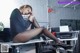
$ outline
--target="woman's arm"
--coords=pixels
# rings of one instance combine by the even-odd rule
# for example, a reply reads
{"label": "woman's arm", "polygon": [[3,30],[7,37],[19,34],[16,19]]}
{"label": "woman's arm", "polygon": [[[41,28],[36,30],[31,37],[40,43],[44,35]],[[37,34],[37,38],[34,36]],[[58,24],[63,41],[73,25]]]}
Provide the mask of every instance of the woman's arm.
{"label": "woman's arm", "polygon": [[29,17],[29,19],[33,24],[36,28],[39,28],[40,26],[37,21],[35,17],[34,17],[32,13],[31,13]]}
{"label": "woman's arm", "polygon": [[36,28],[39,28],[40,26],[35,18],[35,16],[33,19],[33,23]]}

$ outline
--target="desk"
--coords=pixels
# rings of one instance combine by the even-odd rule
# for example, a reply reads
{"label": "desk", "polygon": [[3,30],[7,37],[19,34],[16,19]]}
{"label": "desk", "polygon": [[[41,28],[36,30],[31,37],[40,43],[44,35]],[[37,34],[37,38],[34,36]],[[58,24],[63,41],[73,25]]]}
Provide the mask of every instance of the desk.
{"label": "desk", "polygon": [[[45,40],[35,39],[36,40],[31,40],[27,42],[23,43],[19,43],[7,42],[3,43],[5,42],[0,42],[0,44],[5,44],[10,45],[8,46],[12,48],[12,53],[20,53],[19,50],[19,46],[29,44],[33,44],[34,43],[36,47],[36,53],[41,53],[40,48],[40,43],[45,42]],[[17,47],[17,51],[16,49]]]}
{"label": "desk", "polygon": [[[36,46],[36,53],[41,53],[40,48],[40,43],[48,41],[54,41],[50,39],[51,40],[46,40],[38,39],[34,39],[36,40],[31,40],[27,42],[23,43],[19,43],[7,42],[0,42],[0,44],[8,44],[10,48],[11,46],[13,49],[12,53],[16,53],[19,52],[19,46],[29,44],[33,44],[33,42]],[[77,40],[77,38],[74,38],[70,39],[60,39],[61,41],[72,40]],[[70,31],[72,32],[64,32],[67,33],[74,33],[74,31]],[[78,36],[78,32],[80,31],[75,31]],[[63,32],[56,32],[59,33],[65,33]],[[15,49],[18,48],[17,50]],[[75,37],[77,37],[76,35]],[[15,50],[16,50],[16,51],[15,52]]]}
{"label": "desk", "polygon": [[62,39],[66,39],[77,38],[78,37],[79,31],[70,31],[68,32],[56,32],[57,39],[58,38]]}
{"label": "desk", "polygon": [[[72,52],[74,47],[75,47],[76,43],[78,39],[79,31],[71,31],[69,32],[56,32],[56,37],[58,34],[58,38],[61,42],[62,41],[66,44],[70,46],[71,46],[70,49],[65,50],[71,52]],[[60,38],[61,35],[65,35],[64,36],[68,35],[72,35],[72,37],[68,38],[67,37],[63,38],[65,37]],[[52,41],[54,40],[50,40],[48,41]]]}
{"label": "desk", "polygon": [[[71,49],[66,50],[72,52],[74,47],[74,48],[78,39],[79,31],[70,31],[70,32],[57,32],[58,35],[59,35],[59,37],[60,37],[60,35],[62,35],[63,34],[65,36],[65,38],[59,38],[60,40],[63,41],[65,44],[72,46]],[[70,34],[69,35],[71,35],[69,39],[66,35]],[[61,34],[59,35],[59,34]]]}

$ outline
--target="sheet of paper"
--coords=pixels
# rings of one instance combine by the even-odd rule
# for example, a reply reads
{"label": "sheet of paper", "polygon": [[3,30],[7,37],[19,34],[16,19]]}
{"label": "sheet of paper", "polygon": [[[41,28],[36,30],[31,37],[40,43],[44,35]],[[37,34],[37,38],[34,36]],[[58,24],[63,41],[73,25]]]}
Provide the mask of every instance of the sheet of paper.
{"label": "sheet of paper", "polygon": [[66,26],[60,26],[59,28],[61,33],[62,32],[69,32],[69,28],[66,24]]}

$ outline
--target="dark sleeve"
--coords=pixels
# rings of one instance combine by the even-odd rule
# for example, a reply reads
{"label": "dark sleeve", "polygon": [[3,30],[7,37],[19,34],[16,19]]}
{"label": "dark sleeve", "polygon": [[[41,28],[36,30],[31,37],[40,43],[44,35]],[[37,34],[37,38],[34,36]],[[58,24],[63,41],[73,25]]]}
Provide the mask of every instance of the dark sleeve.
{"label": "dark sleeve", "polygon": [[10,24],[11,34],[14,35],[15,35],[26,30],[26,23],[25,23],[21,14],[19,10],[18,9],[14,9],[11,14],[10,19]]}

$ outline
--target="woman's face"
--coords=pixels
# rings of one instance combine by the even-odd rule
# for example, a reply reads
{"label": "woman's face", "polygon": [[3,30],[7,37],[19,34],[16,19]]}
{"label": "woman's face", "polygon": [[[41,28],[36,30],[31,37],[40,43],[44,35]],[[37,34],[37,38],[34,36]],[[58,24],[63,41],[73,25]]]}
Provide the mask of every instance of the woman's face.
{"label": "woman's face", "polygon": [[32,12],[31,8],[29,6],[28,8],[24,8],[23,14],[26,15],[33,13]]}

